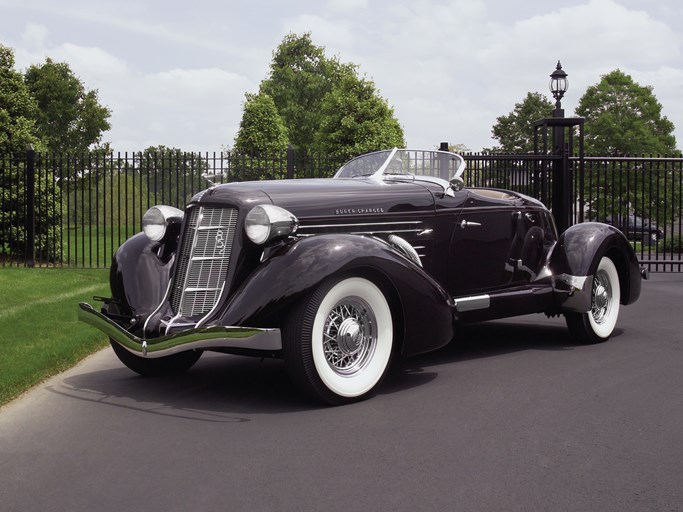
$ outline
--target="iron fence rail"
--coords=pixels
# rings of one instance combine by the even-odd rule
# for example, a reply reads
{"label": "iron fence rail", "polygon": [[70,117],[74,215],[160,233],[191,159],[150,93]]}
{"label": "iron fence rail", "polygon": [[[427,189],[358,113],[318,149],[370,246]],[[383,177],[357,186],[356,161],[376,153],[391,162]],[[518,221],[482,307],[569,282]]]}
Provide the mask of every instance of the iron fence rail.
{"label": "iron fence rail", "polygon": [[[173,151],[154,153],[90,153],[83,155],[37,154],[31,151],[19,156],[0,155],[0,266],[43,266],[105,268],[110,266],[113,253],[124,240],[138,232],[144,211],[155,204],[168,204],[182,209],[195,194],[213,184],[249,180],[330,177],[345,160],[327,155],[305,155],[291,149],[283,153],[248,156],[228,152],[188,153]],[[660,240],[654,241],[626,228],[641,261],[655,272],[683,272],[681,241],[683,237],[683,159],[664,157],[586,157],[569,159],[571,170],[571,218],[573,223],[596,220],[613,222],[630,217],[645,220],[663,233]],[[561,155],[516,155],[466,154],[465,182],[470,186],[509,189],[534,197],[549,206],[553,204],[552,167]]]}

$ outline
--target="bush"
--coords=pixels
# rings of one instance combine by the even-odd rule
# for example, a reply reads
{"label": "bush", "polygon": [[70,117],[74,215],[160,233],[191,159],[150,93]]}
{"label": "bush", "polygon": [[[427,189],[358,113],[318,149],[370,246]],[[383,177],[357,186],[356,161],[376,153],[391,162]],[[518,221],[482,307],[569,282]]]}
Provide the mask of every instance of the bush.
{"label": "bush", "polygon": [[667,253],[683,253],[683,238],[680,236],[670,236],[665,239],[659,246],[659,251]]}
{"label": "bush", "polygon": [[[0,247],[2,259],[12,261],[27,259],[26,248],[27,235],[25,226],[27,217],[25,163],[21,162],[10,168],[4,166],[0,171],[0,239],[2,243]],[[62,261],[62,250],[61,221],[63,212],[59,201],[60,189],[51,170],[35,170],[35,196],[41,198],[34,203],[35,235],[35,260],[54,263]],[[47,194],[39,193],[47,190]]]}

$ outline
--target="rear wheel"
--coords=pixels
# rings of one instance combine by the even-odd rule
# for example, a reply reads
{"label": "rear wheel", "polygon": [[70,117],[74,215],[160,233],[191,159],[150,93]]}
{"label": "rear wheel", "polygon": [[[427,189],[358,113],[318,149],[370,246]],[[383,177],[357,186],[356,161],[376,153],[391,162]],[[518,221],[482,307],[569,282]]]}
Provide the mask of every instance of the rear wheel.
{"label": "rear wheel", "polygon": [[300,303],[283,327],[283,345],[286,365],[293,382],[306,393],[331,405],[338,405],[363,399],[370,395],[381,381],[388,367],[392,352],[393,338],[393,321],[390,307],[383,292],[372,282],[362,277],[348,277],[326,281]]}
{"label": "rear wheel", "polygon": [[201,355],[201,351],[190,351],[182,352],[159,358],[151,358],[138,356],[130,352],[115,342],[110,340],[113,350],[121,362],[127,367],[133,371],[143,376],[152,377],[157,377],[180,374],[186,371],[195,364]]}
{"label": "rear wheel", "polygon": [[615,328],[619,313],[620,305],[620,289],[618,273],[614,264],[610,258],[603,257],[593,278],[591,298],[591,310],[586,313],[565,313],[566,321],[572,337],[583,343],[598,343],[607,340]]}

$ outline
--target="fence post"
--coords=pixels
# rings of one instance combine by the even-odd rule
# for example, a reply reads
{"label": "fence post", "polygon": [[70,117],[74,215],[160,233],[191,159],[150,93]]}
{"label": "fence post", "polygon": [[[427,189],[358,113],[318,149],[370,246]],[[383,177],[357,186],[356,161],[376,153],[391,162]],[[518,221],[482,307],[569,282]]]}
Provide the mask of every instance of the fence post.
{"label": "fence post", "polygon": [[287,179],[294,179],[294,152],[295,152],[294,148],[291,144],[288,145],[286,157],[287,161],[287,176],[286,174]]}
{"label": "fence post", "polygon": [[25,265],[31,268],[35,266],[35,151],[32,145],[28,145],[26,152],[26,157],[25,176],[26,180],[25,193],[26,214],[25,223],[26,240]]}

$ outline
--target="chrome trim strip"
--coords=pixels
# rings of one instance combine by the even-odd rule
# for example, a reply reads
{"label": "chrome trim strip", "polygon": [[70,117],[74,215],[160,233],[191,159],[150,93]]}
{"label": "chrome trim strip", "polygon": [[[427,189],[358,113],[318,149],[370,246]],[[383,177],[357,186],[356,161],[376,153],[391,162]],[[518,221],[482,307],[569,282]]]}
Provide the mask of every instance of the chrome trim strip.
{"label": "chrome trim strip", "polygon": [[392,234],[395,233],[417,233],[417,230],[388,230],[386,231],[343,231],[334,233],[330,232],[311,233],[301,234],[296,235],[303,238],[327,234],[334,234],[339,235],[339,234],[362,235]]}
{"label": "chrome trim strip", "polygon": [[458,312],[463,312],[490,308],[490,297],[487,293],[483,295],[459,298],[453,298],[455,307]]}
{"label": "chrome trim strip", "polygon": [[130,352],[141,357],[157,358],[188,350],[202,350],[220,348],[232,348],[277,351],[282,349],[280,329],[268,329],[233,326],[215,326],[197,329],[191,329],[170,335],[147,339],[140,338],[130,333],[86,303],[79,303],[78,320],[97,328],[111,339]]}
{"label": "chrome trim strip", "polygon": [[[172,326],[174,327],[193,327],[197,324],[193,322],[186,322],[184,323],[177,323]],[[169,325],[169,321],[165,320],[160,320],[160,324],[164,326],[168,326]]]}
{"label": "chrome trim strip", "polygon": [[557,287],[558,281],[569,287],[569,295],[562,304],[562,308],[566,310],[582,313],[590,312],[592,299],[593,276],[574,276],[567,274],[561,274],[554,277],[554,287]]}
{"label": "chrome trim strip", "polygon": [[586,281],[590,276],[575,276],[567,274],[561,274],[557,276],[556,275],[556,279],[574,288],[583,289],[585,285]]}
{"label": "chrome trim strip", "polygon": [[143,332],[147,332],[148,324],[152,317],[156,315],[164,304],[165,304],[169,297],[170,296],[171,286],[173,282],[172,276],[169,280],[165,294],[161,302],[156,308],[147,318],[143,326]]}
{"label": "chrome trim strip", "polygon": [[423,221],[396,221],[394,222],[387,222],[349,223],[313,225],[300,225],[299,230],[303,229],[324,228],[342,227],[367,226],[376,226],[399,225],[416,225],[423,224]]}
{"label": "chrome trim strip", "polygon": [[205,322],[213,313],[221,302],[223,295],[225,289],[226,281],[224,281],[219,294],[218,299],[212,308],[197,322],[196,327],[200,328]]}

